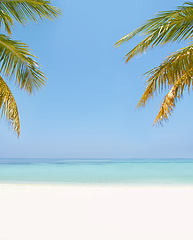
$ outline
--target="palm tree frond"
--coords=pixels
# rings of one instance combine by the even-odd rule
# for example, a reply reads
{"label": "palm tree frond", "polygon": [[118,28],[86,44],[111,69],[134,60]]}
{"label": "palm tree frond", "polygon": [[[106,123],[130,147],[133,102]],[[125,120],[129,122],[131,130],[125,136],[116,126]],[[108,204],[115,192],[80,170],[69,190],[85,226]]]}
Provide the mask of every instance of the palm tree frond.
{"label": "palm tree frond", "polygon": [[15,100],[9,88],[1,76],[0,77],[0,108],[2,111],[1,117],[4,115],[11,125],[16,132],[19,137],[20,134],[20,122],[18,110]]}
{"label": "palm tree frond", "polygon": [[133,57],[139,54],[141,54],[149,48],[153,48],[170,42],[186,40],[187,39],[191,39],[193,35],[193,3],[186,2],[183,6],[179,6],[177,10],[166,11],[157,13],[154,18],[148,20],[145,24],[138,28],[134,31],[120,39],[114,46],[118,46],[117,47],[133,38],[140,33],[148,36],[125,56],[127,62]]}
{"label": "palm tree frond", "polygon": [[[192,78],[193,77],[186,74],[184,76],[177,81],[175,83],[169,92],[165,97],[162,103],[158,114],[154,122],[154,125],[162,123],[163,121],[167,121],[169,116],[171,115],[176,105],[176,102],[182,98],[183,96],[184,89],[188,86],[188,91],[193,83]],[[193,73],[193,68],[192,71]]]}
{"label": "palm tree frond", "polygon": [[144,25],[140,27],[130,33],[123,37],[112,46],[117,47],[118,47],[124,43],[125,43],[136,36],[145,29],[145,25]]}
{"label": "palm tree frond", "polygon": [[31,54],[27,45],[18,41],[11,40],[10,38],[4,35],[0,35],[0,71],[8,77],[10,78],[15,77],[15,81],[18,86],[22,89],[24,89],[30,93],[31,93],[35,90],[38,90],[41,86],[45,84],[45,75],[39,69],[39,64],[34,60],[35,56]]}
{"label": "palm tree frond", "polygon": [[[30,21],[35,21],[36,23],[39,19],[43,20],[44,18],[47,19],[52,20],[57,17],[61,14],[61,10],[60,9],[56,7],[51,5],[51,1],[47,0],[12,0],[14,1],[8,0],[1,0],[0,3],[0,11],[5,15],[11,16],[15,19],[21,24],[23,25]],[[5,29],[6,29],[9,34],[10,34],[10,29],[12,25],[9,21],[6,21]]]}
{"label": "palm tree frond", "polygon": [[193,61],[193,45],[189,45],[188,47],[181,49],[178,51],[168,56],[164,62],[159,66],[151,70],[145,74],[148,79],[147,81],[147,85],[146,89],[137,106],[140,107],[145,105],[148,99],[158,92],[162,92],[163,89],[166,88],[172,87],[179,79],[184,78],[188,79],[192,77],[193,75],[193,67],[192,69]]}
{"label": "palm tree frond", "polygon": [[10,15],[4,12],[0,9],[0,27],[1,27],[3,26],[8,34],[11,35],[11,28],[13,25],[13,20]]}

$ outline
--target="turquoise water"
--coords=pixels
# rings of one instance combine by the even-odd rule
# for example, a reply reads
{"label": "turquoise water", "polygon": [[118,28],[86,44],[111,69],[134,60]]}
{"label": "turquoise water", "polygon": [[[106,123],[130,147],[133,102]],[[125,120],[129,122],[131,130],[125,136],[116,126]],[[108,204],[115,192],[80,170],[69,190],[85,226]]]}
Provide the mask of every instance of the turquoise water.
{"label": "turquoise water", "polygon": [[0,159],[0,183],[53,183],[58,184],[62,183],[69,184],[125,184],[193,184],[193,159]]}

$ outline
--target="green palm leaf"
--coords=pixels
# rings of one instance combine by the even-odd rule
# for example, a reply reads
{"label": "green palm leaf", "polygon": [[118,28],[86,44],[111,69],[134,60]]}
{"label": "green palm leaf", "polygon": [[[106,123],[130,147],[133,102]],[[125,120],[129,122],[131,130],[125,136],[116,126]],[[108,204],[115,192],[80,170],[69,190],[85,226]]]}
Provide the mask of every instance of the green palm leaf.
{"label": "green palm leaf", "polygon": [[[56,17],[58,17],[61,13],[60,9],[51,5],[51,1],[47,0],[0,0],[0,11],[4,17],[1,20],[1,26],[2,24],[5,26],[5,30],[10,34],[11,34],[11,30],[10,30],[13,24],[13,18],[23,25],[30,21],[35,21],[36,23],[39,19],[43,20],[43,18],[47,19],[52,20]],[[6,19],[6,16],[10,16],[8,17]],[[1,18],[1,13],[0,16]]]}
{"label": "green palm leaf", "polygon": [[[154,123],[162,123],[163,120],[168,120],[169,115],[170,115],[175,107],[177,100],[181,99],[185,88],[188,87],[188,91],[192,85],[193,71],[193,44],[190,44],[189,46],[169,55],[159,66],[154,68],[146,73],[147,81],[147,87],[137,106],[141,107],[145,106],[148,99],[161,92],[165,89],[170,89],[169,93],[165,97],[162,103],[158,114]],[[127,62],[135,56],[144,53],[150,48],[161,46],[170,42],[186,40],[191,40],[193,36],[193,2],[186,2],[183,6],[179,6],[176,10],[161,12],[157,13],[154,18],[150,19],[143,25],[119,40],[114,46],[118,47],[122,44],[130,40],[140,34],[145,36],[144,40],[135,46],[125,57]]]}
{"label": "green palm leaf", "polygon": [[4,115],[8,121],[9,121],[13,128],[17,133],[18,137],[20,134],[20,122],[18,110],[15,100],[9,88],[1,76],[0,77],[0,108],[2,112],[1,116],[3,116]]}
{"label": "green palm leaf", "polygon": [[127,62],[132,58],[137,55],[147,51],[148,48],[153,48],[170,42],[186,40],[187,39],[191,39],[193,35],[193,3],[189,2],[190,3],[186,2],[183,6],[178,7],[178,9],[170,11],[157,13],[154,18],[151,19],[146,23],[129,34],[120,39],[114,46],[118,47],[122,44],[128,41],[141,33],[142,35],[146,35],[147,37],[128,53],[125,57]]}
{"label": "green palm leaf", "polygon": [[13,20],[9,14],[2,11],[2,9],[0,9],[0,27],[4,27],[8,34],[11,35],[11,28],[13,25]]}
{"label": "green palm leaf", "polygon": [[10,38],[4,35],[0,35],[0,72],[1,72],[7,76],[7,77],[12,78],[14,77],[15,79],[16,84],[22,89],[24,89],[30,93],[31,93],[35,90],[38,90],[41,86],[45,84],[45,77],[43,73],[39,70],[39,66],[37,62],[33,59],[35,56],[31,54],[27,45],[18,41],[11,40]]}
{"label": "green palm leaf", "polygon": [[[9,79],[15,79],[16,85],[25,90],[31,93],[39,89],[44,84],[46,79],[44,73],[40,71],[40,67],[36,60],[36,56],[31,53],[27,45],[19,41],[15,41],[6,36],[7,35],[0,34],[0,73],[7,77]],[[14,23],[14,19],[18,22],[23,25],[30,21],[36,21],[45,19],[52,20],[60,15],[61,11],[56,7],[52,6],[50,0],[0,0],[0,27],[5,29],[5,31],[11,36],[11,29]],[[20,132],[20,124],[18,110],[14,99],[7,85],[4,81],[0,75],[0,109],[2,109],[2,116],[5,115],[7,120],[10,122],[13,128],[19,136]]]}

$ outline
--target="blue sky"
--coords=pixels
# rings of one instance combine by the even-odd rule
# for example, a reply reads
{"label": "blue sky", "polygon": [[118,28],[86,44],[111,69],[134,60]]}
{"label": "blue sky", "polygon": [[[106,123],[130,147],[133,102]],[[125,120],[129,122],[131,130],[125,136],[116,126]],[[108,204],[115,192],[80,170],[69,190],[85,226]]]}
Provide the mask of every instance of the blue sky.
{"label": "blue sky", "polygon": [[162,127],[153,127],[153,123],[157,113],[163,94],[150,101],[144,109],[138,110],[136,106],[145,88],[145,81],[142,74],[159,64],[167,54],[172,52],[183,46],[182,44],[176,45],[169,45],[160,49],[152,50],[126,64],[123,59],[124,55],[142,39],[140,37],[118,48],[112,48],[113,44],[123,36],[136,28],[158,11],[173,9],[178,5],[182,5],[184,1],[165,0],[161,1],[150,0],[144,1],[132,1],[120,0],[119,2],[106,0],[91,1],[55,0],[54,4],[62,9],[63,15],[54,22],[45,21],[39,24],[31,23],[24,27],[15,25],[13,38],[28,43],[34,54],[39,57],[39,62],[48,79],[47,85],[34,95],[30,96],[16,88],[13,82],[9,83],[16,100],[19,109],[21,121],[21,135],[19,140],[5,120],[1,119],[0,124],[0,158],[12,157],[23,158],[43,157],[60,158],[136,158],[189,157],[193,157],[193,130],[192,123],[193,117],[192,106],[193,94],[184,94],[184,99],[178,104],[169,122]]}

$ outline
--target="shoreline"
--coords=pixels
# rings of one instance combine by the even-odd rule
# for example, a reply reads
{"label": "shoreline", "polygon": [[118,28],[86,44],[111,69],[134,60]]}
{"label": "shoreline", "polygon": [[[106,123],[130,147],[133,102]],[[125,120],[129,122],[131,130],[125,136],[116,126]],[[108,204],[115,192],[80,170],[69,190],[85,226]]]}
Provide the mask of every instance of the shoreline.
{"label": "shoreline", "polygon": [[81,187],[79,188],[190,188],[192,187],[193,189],[193,183],[165,183],[161,182],[155,183],[110,183],[76,183],[56,182],[0,182],[0,187],[5,186],[19,187],[23,186],[30,187],[57,187],[77,188]]}
{"label": "shoreline", "polygon": [[89,240],[104,240],[108,239],[115,240],[129,240],[127,239],[138,240],[144,239],[153,240],[169,240],[173,239],[178,240],[192,240],[193,232],[192,226],[193,204],[193,185],[174,186],[168,185],[135,185],[125,186],[77,185],[23,184],[18,184],[0,183],[0,224],[1,228],[0,235],[0,239],[5,240],[40,240],[44,239],[51,240],[65,240],[63,239],[74,240],[80,239]]}

